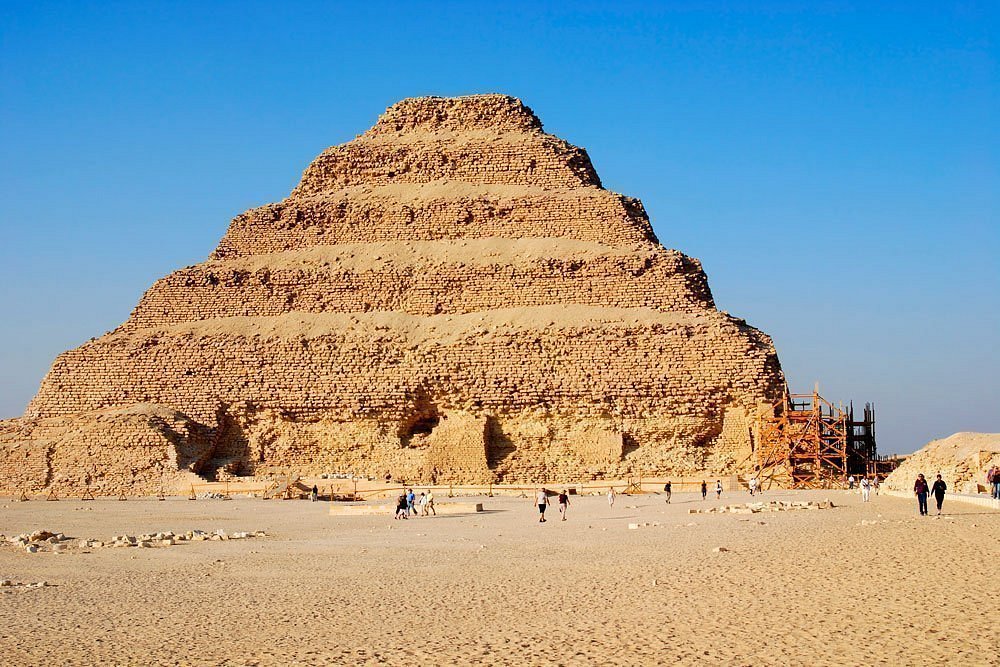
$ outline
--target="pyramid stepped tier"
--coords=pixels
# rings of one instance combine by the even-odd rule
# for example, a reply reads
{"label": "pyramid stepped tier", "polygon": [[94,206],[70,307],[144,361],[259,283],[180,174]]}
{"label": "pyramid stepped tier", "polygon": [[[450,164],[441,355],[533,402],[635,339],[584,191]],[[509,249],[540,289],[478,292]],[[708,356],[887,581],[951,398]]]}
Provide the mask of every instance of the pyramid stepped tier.
{"label": "pyramid stepped tier", "polygon": [[453,104],[426,99],[404,102],[389,110],[374,128],[354,141],[327,149],[307,169],[292,196],[302,196],[357,184],[423,183],[442,180],[481,184],[529,185],[551,188],[601,185],[586,151],[541,131],[541,124],[530,110],[517,101],[473,111],[470,104]]}
{"label": "pyramid stepped tier", "polygon": [[701,312],[712,307],[712,297],[699,262],[677,252],[650,245],[633,251],[590,243],[560,239],[479,239],[464,241],[378,243],[316,247],[305,250],[208,262],[176,272],[158,282],[145,294],[124,328],[129,329],[194,320],[238,316],[270,316],[293,312],[343,312],[398,311],[414,314],[464,313],[514,307],[567,303],[616,307],[645,307],[664,311]]}
{"label": "pyramid stepped tier", "polygon": [[594,187],[546,189],[529,186],[476,185],[435,182],[421,185],[361,186],[332,190],[319,195],[293,199],[251,210],[233,220],[229,230],[213,255],[218,258],[278,252],[312,246],[384,241],[491,238],[517,239],[526,237],[563,238],[626,246],[656,242],[641,202]]}
{"label": "pyramid stepped tier", "polygon": [[457,180],[474,184],[532,185],[551,188],[601,185],[586,152],[563,141],[539,132],[535,133],[490,133],[459,136],[424,134],[394,138],[360,138],[347,144],[328,149],[310,165],[292,196],[300,197],[353,185],[418,184],[441,180]]}
{"label": "pyramid stepped tier", "polygon": [[542,124],[535,114],[518,99],[502,95],[481,95],[455,98],[428,97],[407,99],[387,109],[374,126],[365,133],[365,137],[386,136],[396,136],[417,132],[440,132],[465,133],[485,130],[495,132],[541,132]]}
{"label": "pyramid stepped tier", "polygon": [[123,326],[58,357],[23,418],[0,422],[0,479],[19,488],[70,490],[99,470],[99,492],[156,492],[155,479],[183,485],[198,474],[218,479],[293,471],[303,474],[344,473],[440,482],[548,482],[645,474],[732,474],[750,469],[753,412],[779,397],[785,383],[771,339],[716,308],[700,261],[659,245],[640,201],[604,190],[586,152],[542,131],[540,120],[514,97],[487,96],[408,99],[388,109],[375,126],[351,142],[323,151],[287,199],[237,215],[209,261],[177,271],[153,284]]}
{"label": "pyramid stepped tier", "polygon": [[[610,399],[618,403],[618,412],[636,417],[648,409],[642,402],[651,399],[673,405],[672,409],[700,414],[720,399],[717,394],[745,394],[760,382],[772,380],[776,367],[762,333],[711,310],[701,315],[666,313],[640,308],[627,309],[586,306],[540,306],[428,318],[400,313],[295,313],[274,317],[233,317],[109,334],[60,356],[27,413],[36,418],[96,410],[105,405],[125,405],[157,398],[169,405],[184,402],[187,416],[210,424],[223,404],[244,400],[303,414],[327,409],[404,413],[412,408],[403,397],[421,385],[454,407],[467,408],[474,403],[496,411],[531,408],[540,396],[560,407],[605,410]],[[683,386],[701,386],[697,395],[688,397]]]}

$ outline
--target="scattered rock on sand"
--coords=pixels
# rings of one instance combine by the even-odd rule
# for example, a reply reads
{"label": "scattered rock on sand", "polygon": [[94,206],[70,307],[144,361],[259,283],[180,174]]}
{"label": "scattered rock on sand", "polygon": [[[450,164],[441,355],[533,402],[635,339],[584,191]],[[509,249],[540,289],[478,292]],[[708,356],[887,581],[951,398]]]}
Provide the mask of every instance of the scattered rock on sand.
{"label": "scattered rock on sand", "polygon": [[56,534],[45,530],[39,530],[32,532],[28,538],[29,542],[39,542],[48,540],[50,538],[55,537]]}
{"label": "scattered rock on sand", "polygon": [[0,587],[17,590],[18,589],[32,589],[43,588],[49,586],[48,581],[28,582],[16,582],[9,579],[0,580]]}
{"label": "scattered rock on sand", "polygon": [[689,509],[688,514],[728,513],[737,514],[749,514],[765,512],[779,512],[799,510],[811,510],[828,509],[836,507],[833,502],[828,499],[821,501],[773,501],[768,503],[760,502],[755,502],[733,505],[726,505],[704,509]]}
{"label": "scattered rock on sand", "polygon": [[158,548],[172,546],[187,541],[246,539],[265,537],[265,531],[238,531],[229,536],[221,529],[210,534],[200,530],[189,531],[180,535],[170,530],[136,536],[125,534],[113,536],[110,541],[106,541],[84,538],[70,538],[63,534],[45,530],[39,530],[10,537],[0,535],[0,545],[10,545],[17,548],[23,548],[28,553],[50,552],[63,554],[75,552],[90,553],[85,549],[112,547]]}

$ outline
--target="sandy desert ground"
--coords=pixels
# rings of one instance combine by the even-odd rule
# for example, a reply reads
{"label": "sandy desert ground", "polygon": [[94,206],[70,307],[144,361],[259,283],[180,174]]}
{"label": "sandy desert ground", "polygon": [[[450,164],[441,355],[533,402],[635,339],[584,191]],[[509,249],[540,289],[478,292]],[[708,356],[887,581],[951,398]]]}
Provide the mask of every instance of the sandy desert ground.
{"label": "sandy desert ground", "polygon": [[0,533],[10,535],[44,528],[78,538],[110,539],[114,534],[188,530],[267,531],[267,538],[192,542],[157,548],[97,548],[30,554],[9,544],[0,548],[0,577],[16,584],[46,581],[45,587],[0,587],[0,655],[4,664],[307,665],[317,664],[520,665],[718,664],[723,665],[891,665],[928,664],[1000,665],[997,589],[1000,579],[1000,512],[951,501],[942,519],[917,517],[915,502],[882,496],[865,506],[857,495],[835,492],[768,492],[763,500],[833,499],[837,508],[754,514],[688,514],[689,509],[750,500],[743,494],[726,494],[721,502],[678,493],[668,506],[660,495],[620,496],[612,511],[603,497],[573,497],[568,521],[560,522],[553,506],[549,522],[539,525],[530,499],[484,498],[487,513],[396,521],[387,516],[331,517],[325,502],[254,500],[6,501],[0,505]]}

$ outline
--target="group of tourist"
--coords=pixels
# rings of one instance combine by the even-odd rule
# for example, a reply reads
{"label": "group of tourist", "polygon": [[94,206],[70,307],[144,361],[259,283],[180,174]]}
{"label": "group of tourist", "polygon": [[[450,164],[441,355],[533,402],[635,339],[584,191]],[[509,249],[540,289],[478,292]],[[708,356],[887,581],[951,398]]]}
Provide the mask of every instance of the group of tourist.
{"label": "group of tourist", "polygon": [[[546,522],[545,513],[550,504],[549,498],[550,492],[543,487],[538,489],[535,496],[539,514],[539,523]],[[565,489],[556,495],[562,522],[567,519],[567,513],[570,503],[568,490]],[[609,507],[613,509],[617,495],[613,487],[609,487],[606,496]],[[667,481],[664,486],[665,502],[670,504],[672,496],[672,482]],[[716,480],[715,489],[717,499],[721,498],[723,488],[721,480]],[[706,499],[708,491],[708,484],[703,480],[701,484],[702,500]],[[402,495],[399,502],[403,502]],[[397,510],[397,518],[400,511]]]}
{"label": "group of tourist", "polygon": [[991,496],[994,500],[1000,500],[1000,466],[994,465],[987,471],[986,479]]}
{"label": "group of tourist", "polygon": [[[433,493],[429,489],[416,496],[411,487],[405,493],[398,496],[395,519],[407,519],[412,516],[423,516],[436,515]],[[937,513],[940,516],[947,487],[939,473],[932,485],[929,485],[922,472],[914,482],[914,493],[918,500],[918,509],[921,516],[929,515],[928,504],[928,495],[934,495]],[[869,502],[873,489],[877,495],[880,484],[879,476],[856,478],[853,474],[847,478],[850,491],[858,487],[862,496],[863,502]],[[1000,466],[992,466],[986,475],[992,498],[1000,500]],[[546,522],[545,513],[550,504],[548,489],[539,488],[536,495],[540,523]],[[570,503],[568,490],[564,489],[556,496],[562,522],[566,520]],[[748,488],[751,496],[760,493],[760,483],[755,477],[748,480]],[[672,496],[672,483],[668,480],[663,487],[666,503],[670,504]],[[606,495],[609,506],[613,509],[617,494],[611,486]],[[714,487],[717,499],[721,499],[723,488],[721,480],[717,480]],[[709,485],[703,479],[700,488],[703,501],[707,498]],[[315,501],[317,489],[313,488],[311,496]]]}
{"label": "group of tourist", "polygon": [[[666,497],[666,503],[670,504],[672,493],[672,483],[668,481],[664,486],[664,490]],[[714,487],[717,499],[721,499],[723,488],[721,480],[717,480]],[[700,487],[701,494],[704,501],[707,497],[708,491],[708,485],[706,481],[702,480]],[[753,495],[753,491],[751,491],[751,495]]]}
{"label": "group of tourist", "polygon": [[[664,491],[666,498],[666,502],[668,505],[671,501],[672,493],[672,484],[669,480],[664,486]],[[717,480],[714,489],[718,500],[721,499],[723,488],[721,480]],[[704,501],[707,497],[708,491],[708,485],[706,481],[702,480],[700,487],[701,494]],[[756,486],[751,486],[751,495],[753,495],[756,488]],[[751,480],[751,482],[755,482],[755,480]]]}
{"label": "group of tourist", "polygon": [[[915,481],[913,490],[918,502],[918,511],[921,516],[929,516],[928,496],[933,495],[935,499],[937,514],[941,514],[944,499],[947,488],[941,474],[937,474],[934,483],[929,485],[923,473],[919,473]],[[863,502],[869,502],[872,490],[878,493],[880,482],[878,475],[873,475],[870,479],[866,476],[856,479],[852,474],[848,479],[848,486],[851,491],[857,486],[861,493]]]}
{"label": "group of tourist", "polygon": [[[539,488],[536,495],[536,501],[539,512],[539,523],[546,522],[545,512],[549,505],[549,493],[547,489],[543,488]],[[568,508],[570,504],[568,490],[565,489],[558,494],[558,504],[562,522],[566,521]],[[608,493],[613,494],[613,488]],[[609,501],[613,504],[613,499]]]}
{"label": "group of tourist", "polygon": [[398,520],[403,519],[407,519],[411,516],[428,516],[432,514],[436,516],[433,493],[429,488],[426,492],[421,492],[418,499],[412,488],[408,488],[405,493],[398,496],[396,510],[394,518]]}
{"label": "group of tourist", "polygon": [[[917,478],[914,485],[914,492],[918,500],[918,508],[921,516],[928,515],[928,495],[934,495],[938,515],[940,516],[947,487],[939,473],[933,484],[929,486],[922,472]],[[414,512],[414,502],[418,504],[423,515],[427,515],[427,506],[433,512],[433,498],[430,491],[420,494],[420,500],[415,499],[411,488],[406,495],[399,497],[396,518],[405,518]],[[848,479],[849,489],[859,488],[864,502],[869,502],[872,490],[878,492],[880,481],[877,475],[870,477],[864,476],[857,480],[852,474]],[[536,497],[540,523],[546,522],[545,513],[550,504],[548,489],[539,488]],[[994,466],[988,471],[987,480],[991,487],[992,498],[1000,499],[1000,466]],[[558,495],[558,506],[562,521],[566,521],[568,508],[570,504],[568,490],[563,489]],[[670,504],[672,495],[672,483],[668,480],[663,487],[666,503]],[[748,485],[751,495],[759,493],[759,483],[756,478],[750,478]],[[610,508],[614,507],[616,493],[613,487],[609,487],[606,497]],[[721,498],[723,488],[721,480],[717,480],[715,486],[716,498]],[[701,484],[702,500],[706,499],[708,491],[708,484],[703,480]]]}
{"label": "group of tourist", "polygon": [[870,478],[866,476],[856,479],[854,475],[848,476],[848,486],[850,491],[858,487],[862,496],[863,502],[869,502],[873,489],[877,496],[880,485],[880,481],[878,475],[874,475]]}
{"label": "group of tourist", "polygon": [[937,474],[935,482],[929,487],[924,475],[920,473],[914,483],[914,493],[918,500],[918,509],[921,516],[925,516],[929,515],[928,506],[928,495],[933,494],[935,498],[937,511],[937,515],[941,514],[942,507],[947,487],[946,483],[943,480],[941,474]]}

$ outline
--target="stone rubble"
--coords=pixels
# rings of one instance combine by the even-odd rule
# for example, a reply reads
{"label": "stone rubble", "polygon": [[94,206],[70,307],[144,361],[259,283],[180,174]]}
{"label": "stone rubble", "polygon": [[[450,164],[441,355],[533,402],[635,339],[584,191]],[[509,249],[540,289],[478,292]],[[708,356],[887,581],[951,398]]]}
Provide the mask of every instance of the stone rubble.
{"label": "stone rubble", "polygon": [[90,549],[113,548],[158,548],[174,546],[185,542],[243,540],[267,537],[266,531],[236,531],[228,533],[220,528],[209,533],[201,530],[193,530],[180,533],[169,531],[137,535],[122,534],[113,536],[109,541],[85,538],[71,538],[59,533],[52,533],[48,531],[39,531],[7,537],[0,534],[0,544],[23,549],[29,553],[49,552],[54,553],[70,553],[74,550],[78,552]]}
{"label": "stone rubble", "polygon": [[659,522],[643,522],[639,523],[628,523],[628,529],[633,530],[648,527],[657,527],[661,525]]}
{"label": "stone rubble", "polygon": [[764,512],[780,512],[800,510],[814,510],[835,508],[834,502],[828,500],[822,501],[786,501],[754,502],[732,505],[726,505],[703,509],[689,509],[688,514],[705,514],[720,513],[743,514],[752,514]]}
{"label": "stone rubble", "polygon": [[0,591],[4,592],[9,591],[27,590],[44,588],[51,585],[46,581],[28,582],[18,582],[11,579],[0,579]]}

